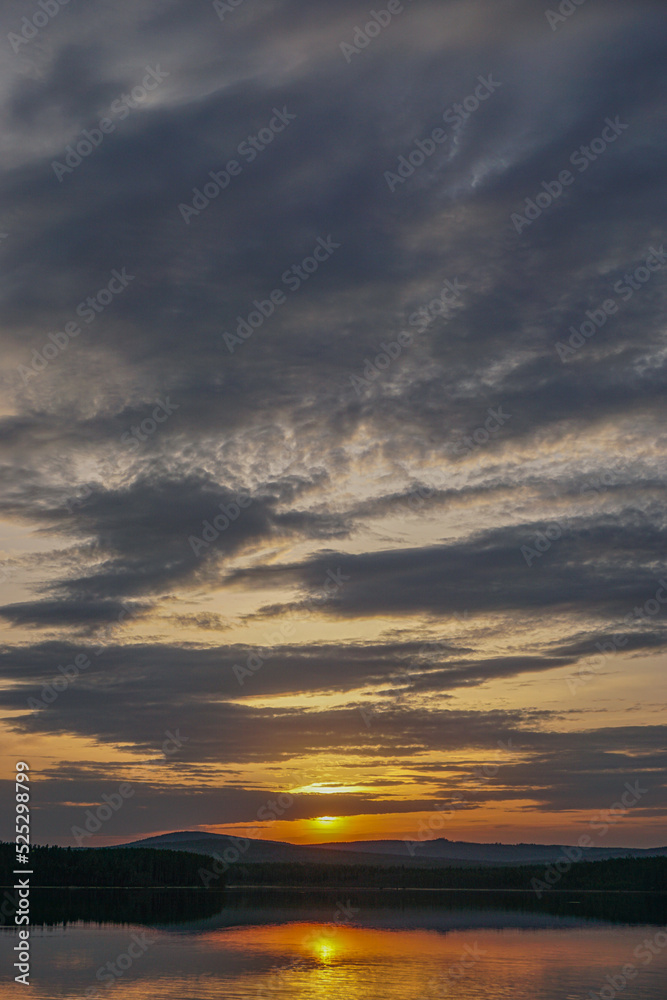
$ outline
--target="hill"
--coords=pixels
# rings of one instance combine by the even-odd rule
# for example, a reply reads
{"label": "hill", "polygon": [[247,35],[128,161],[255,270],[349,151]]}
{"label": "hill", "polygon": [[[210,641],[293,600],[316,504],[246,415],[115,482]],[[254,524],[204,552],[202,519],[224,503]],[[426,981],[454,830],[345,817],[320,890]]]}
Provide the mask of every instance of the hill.
{"label": "hill", "polygon": [[[150,848],[164,850],[174,849],[201,854],[215,853],[225,858],[253,863],[325,864],[334,865],[367,864],[372,863],[380,866],[410,864],[416,867],[433,867],[433,859],[411,858],[404,843],[399,841],[401,852],[395,855],[375,856],[370,863],[368,854],[332,849],[323,846],[295,845],[285,842],[242,838],[191,831],[157,836],[123,845],[128,848]],[[448,858],[445,862],[448,866],[465,863]]]}
{"label": "hill", "polygon": [[[563,845],[545,845],[525,843],[516,844],[456,842],[441,838],[411,843],[410,851],[420,858],[451,860],[468,863],[501,864],[549,863],[563,857]],[[395,855],[409,851],[403,840],[381,840],[377,841],[361,841],[315,845],[319,848],[324,847],[329,850],[376,855]],[[646,857],[667,857],[667,847],[648,849],[620,848],[601,848],[591,847],[583,851],[586,860],[605,860],[615,858]]]}
{"label": "hill", "polygon": [[[175,849],[202,854],[215,853],[236,860],[242,859],[246,863],[273,863],[396,866],[405,866],[417,868],[466,867],[473,865],[516,865],[552,863],[564,857],[562,845],[515,844],[485,844],[450,841],[444,838],[420,842],[398,840],[364,841],[311,845],[296,845],[278,841],[241,838],[198,831],[180,831],[132,842],[124,846],[131,848]],[[582,860],[595,861],[623,858],[667,857],[667,846],[649,849],[611,848],[590,848],[584,851]]]}

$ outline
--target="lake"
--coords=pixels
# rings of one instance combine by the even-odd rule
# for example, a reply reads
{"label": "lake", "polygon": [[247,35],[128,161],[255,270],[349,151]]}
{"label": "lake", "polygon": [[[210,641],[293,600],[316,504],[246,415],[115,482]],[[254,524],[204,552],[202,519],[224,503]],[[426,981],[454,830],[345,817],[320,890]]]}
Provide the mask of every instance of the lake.
{"label": "lake", "polygon": [[[492,893],[242,889],[222,892],[104,890],[33,890],[33,914],[37,924],[31,928],[31,997],[45,1000],[102,997],[136,1000],[269,1000],[424,1000],[442,998],[465,1000],[611,1000],[664,1000],[667,995],[667,918],[664,896],[635,894],[555,893],[540,902],[530,893]],[[28,996],[25,987],[12,981],[16,930],[4,926],[0,932],[0,1000]]]}

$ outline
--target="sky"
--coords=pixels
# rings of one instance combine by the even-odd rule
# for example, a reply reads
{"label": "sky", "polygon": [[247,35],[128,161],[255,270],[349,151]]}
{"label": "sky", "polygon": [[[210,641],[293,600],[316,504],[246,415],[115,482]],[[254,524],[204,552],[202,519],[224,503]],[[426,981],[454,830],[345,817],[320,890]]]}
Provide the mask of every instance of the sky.
{"label": "sky", "polygon": [[381,0],[373,9],[355,0],[134,0],[130,3],[7,0],[1,11],[0,197],[1,425],[0,578],[3,838],[10,839],[14,762],[31,765],[33,838],[40,843],[103,845],[175,830],[200,829],[303,843],[384,838],[570,843],[587,834],[596,846],[667,844],[665,665],[667,598],[665,370],[665,10],[663,2],[583,0],[545,6],[532,0]]}

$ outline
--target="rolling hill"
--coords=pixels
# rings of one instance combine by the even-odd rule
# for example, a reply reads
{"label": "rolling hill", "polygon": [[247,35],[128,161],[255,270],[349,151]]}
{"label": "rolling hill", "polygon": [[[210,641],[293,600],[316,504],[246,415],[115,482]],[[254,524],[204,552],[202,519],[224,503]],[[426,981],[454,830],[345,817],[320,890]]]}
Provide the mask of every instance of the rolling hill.
{"label": "rolling hill", "polygon": [[[249,863],[354,864],[389,866],[427,867],[485,865],[512,865],[550,863],[563,857],[563,845],[516,844],[456,842],[443,838],[408,844],[402,840],[363,841],[310,845],[298,845],[277,841],[239,838],[199,831],[180,831],[147,838],[118,846],[178,850],[204,854],[221,854],[232,847],[241,861]],[[593,861],[630,857],[667,857],[667,847],[645,849],[592,847],[584,851],[582,860]]]}

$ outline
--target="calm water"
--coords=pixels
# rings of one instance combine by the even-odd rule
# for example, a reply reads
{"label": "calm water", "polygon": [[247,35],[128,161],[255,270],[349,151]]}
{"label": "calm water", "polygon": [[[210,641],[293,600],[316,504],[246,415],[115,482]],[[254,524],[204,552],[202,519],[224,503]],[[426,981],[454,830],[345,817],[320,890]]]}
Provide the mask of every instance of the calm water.
{"label": "calm water", "polygon": [[[38,1000],[93,997],[144,1000],[204,1000],[219,998],[238,1000],[419,1000],[437,997],[481,1000],[590,1000],[591,992],[607,1000],[664,1000],[667,996],[667,938],[662,900],[635,896],[630,900],[565,895],[542,907],[526,897],[444,893],[301,893],[250,891],[191,897],[183,894],[109,894],[102,890],[97,893],[46,893],[35,903],[40,924],[31,931],[32,970],[30,991],[12,981],[14,931],[5,927],[0,934],[0,1000],[30,995]],[[633,964],[638,973],[623,985],[623,965]],[[89,912],[97,906],[103,923],[92,922]],[[107,982],[95,978],[101,969]]]}

